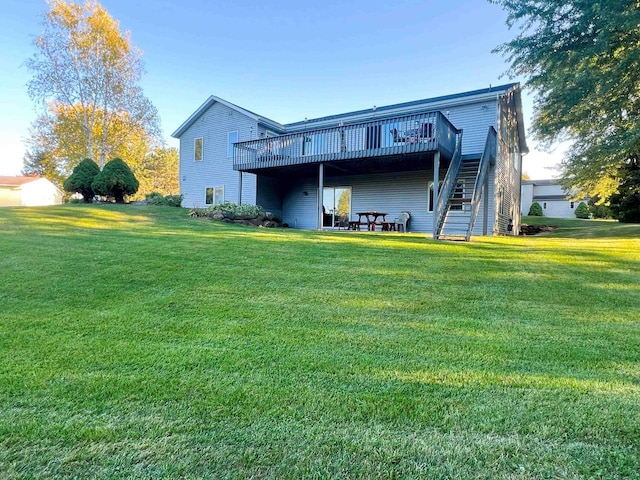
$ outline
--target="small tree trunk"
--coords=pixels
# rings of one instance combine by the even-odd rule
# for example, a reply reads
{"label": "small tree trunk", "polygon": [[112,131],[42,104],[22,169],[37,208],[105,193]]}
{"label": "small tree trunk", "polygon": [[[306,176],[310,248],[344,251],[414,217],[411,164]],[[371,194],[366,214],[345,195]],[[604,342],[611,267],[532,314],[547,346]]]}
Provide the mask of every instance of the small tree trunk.
{"label": "small tree trunk", "polygon": [[117,190],[113,192],[113,193],[116,203],[121,204],[125,203],[124,202],[124,195],[122,191],[118,190]]}

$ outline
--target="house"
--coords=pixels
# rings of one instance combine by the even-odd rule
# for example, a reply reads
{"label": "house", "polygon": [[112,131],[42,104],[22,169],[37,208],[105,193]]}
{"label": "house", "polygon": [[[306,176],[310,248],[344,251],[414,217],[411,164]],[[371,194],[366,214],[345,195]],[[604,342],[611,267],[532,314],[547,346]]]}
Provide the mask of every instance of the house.
{"label": "house", "polygon": [[589,199],[585,198],[577,200],[572,196],[572,192],[565,190],[560,184],[558,180],[548,179],[542,180],[522,180],[521,205],[521,210],[524,215],[528,213],[531,206],[534,202],[540,203],[544,216],[556,218],[575,218],[575,210],[581,201],[588,203]]}
{"label": "house", "polygon": [[172,135],[180,140],[180,183],[185,207],[204,207],[224,202],[257,204],[281,216],[290,227],[309,229],[335,228],[338,218],[361,221],[363,212],[385,212],[390,220],[402,211],[411,211],[410,231],[431,233],[436,238],[461,237],[467,239],[472,235],[508,234],[519,231],[522,155],[528,152],[525,139],[519,83],[512,83],[483,89],[317,118],[284,125],[215,96],[209,97]]}
{"label": "house", "polygon": [[0,206],[41,206],[61,204],[63,200],[63,194],[52,182],[45,178],[37,176],[0,176]]}

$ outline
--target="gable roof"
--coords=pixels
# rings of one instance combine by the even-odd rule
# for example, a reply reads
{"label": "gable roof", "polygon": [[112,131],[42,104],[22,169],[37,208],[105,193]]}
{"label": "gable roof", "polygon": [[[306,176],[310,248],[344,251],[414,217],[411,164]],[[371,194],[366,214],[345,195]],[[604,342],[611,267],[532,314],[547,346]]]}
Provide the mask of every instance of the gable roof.
{"label": "gable roof", "polygon": [[212,95],[175,131],[170,135],[175,138],[178,138],[203,114],[215,103],[219,103],[250,118],[271,128],[278,130],[284,130],[284,127],[279,123],[257,114],[218,97]]}
{"label": "gable roof", "polygon": [[[444,108],[449,105],[461,104],[485,100],[512,91],[516,91],[515,102],[520,152],[525,154],[529,152],[526,142],[519,83],[510,83],[502,85],[442,96],[389,105],[375,108],[376,113],[398,113],[404,110],[411,111]],[[205,112],[216,102],[226,106],[282,134],[291,129],[295,131],[312,125],[316,128],[333,123],[337,120],[349,118],[353,120],[360,116],[371,116],[372,109],[361,110],[300,121],[283,125],[215,96],[210,96],[171,136],[177,139]]]}
{"label": "gable roof", "polygon": [[19,186],[38,180],[43,177],[37,176],[0,176],[0,186],[5,186],[14,187]]}

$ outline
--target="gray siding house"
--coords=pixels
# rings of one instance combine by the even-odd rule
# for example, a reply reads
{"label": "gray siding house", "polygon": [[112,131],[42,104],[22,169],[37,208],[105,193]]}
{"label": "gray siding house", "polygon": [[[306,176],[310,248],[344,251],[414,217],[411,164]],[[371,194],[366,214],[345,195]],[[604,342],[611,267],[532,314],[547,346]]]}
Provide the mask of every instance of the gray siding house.
{"label": "gray siding house", "polygon": [[214,96],[208,98],[172,135],[180,140],[180,181],[184,207],[204,207],[224,202],[257,204],[281,216],[290,227],[308,229],[338,228],[361,219],[361,212],[385,212],[389,222],[402,211],[412,212],[408,230],[433,234],[435,238],[458,238],[469,239],[470,235],[506,234],[519,231],[522,155],[528,152],[525,139],[519,84],[513,83],[484,89],[340,114],[288,124],[281,124]]}
{"label": "gray siding house", "polygon": [[543,179],[541,180],[523,180],[521,192],[521,210],[523,215],[527,215],[533,203],[537,202],[542,208],[544,216],[556,218],[576,218],[575,211],[580,202],[588,203],[590,198],[582,197],[576,198],[576,191],[566,191],[559,182],[559,180],[549,179]]}

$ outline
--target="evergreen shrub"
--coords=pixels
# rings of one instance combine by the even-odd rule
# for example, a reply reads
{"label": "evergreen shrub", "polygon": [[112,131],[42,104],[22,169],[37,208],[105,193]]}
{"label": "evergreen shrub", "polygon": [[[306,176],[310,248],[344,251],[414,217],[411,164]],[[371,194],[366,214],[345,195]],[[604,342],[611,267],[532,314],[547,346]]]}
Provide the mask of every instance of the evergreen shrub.
{"label": "evergreen shrub", "polygon": [[63,188],[66,192],[73,193],[80,193],[83,197],[84,203],[91,203],[95,194],[92,185],[95,178],[100,172],[98,165],[91,159],[88,158],[83,160],[74,168],[72,174],[63,182]]}
{"label": "evergreen shrub", "polygon": [[534,202],[531,206],[528,215],[531,216],[544,216],[542,207],[541,206],[538,202]]}
{"label": "evergreen shrub", "polygon": [[95,178],[92,184],[92,188],[96,194],[114,198],[117,203],[124,203],[124,196],[136,193],[139,187],[139,183],[132,171],[122,159],[114,158],[105,165],[102,171]]}
{"label": "evergreen shrub", "polygon": [[575,216],[578,218],[582,219],[586,219],[590,218],[590,211],[588,206],[587,206],[585,202],[581,202],[578,206],[575,211]]}

